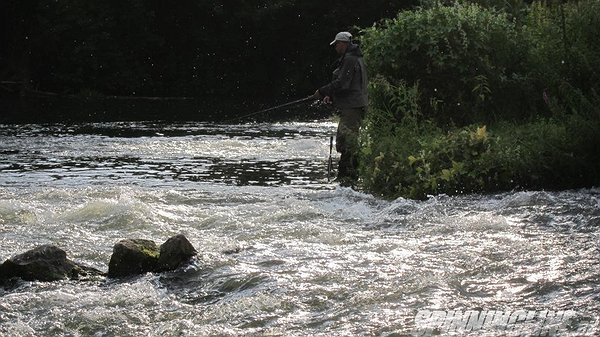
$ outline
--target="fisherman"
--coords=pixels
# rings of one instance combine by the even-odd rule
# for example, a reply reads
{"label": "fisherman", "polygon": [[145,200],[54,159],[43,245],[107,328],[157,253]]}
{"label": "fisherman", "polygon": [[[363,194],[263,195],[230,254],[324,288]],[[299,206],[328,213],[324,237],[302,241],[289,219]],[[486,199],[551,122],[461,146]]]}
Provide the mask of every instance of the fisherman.
{"label": "fisherman", "polygon": [[367,70],[363,59],[363,55],[358,45],[352,42],[352,35],[348,32],[339,32],[331,43],[340,57],[336,63],[331,82],[315,91],[313,98],[322,99],[324,103],[333,103],[341,115],[336,136],[336,150],[341,154],[336,181],[343,185],[353,185],[358,178],[358,153],[359,149],[358,136],[359,130],[367,109],[368,103],[367,87],[368,83]]}

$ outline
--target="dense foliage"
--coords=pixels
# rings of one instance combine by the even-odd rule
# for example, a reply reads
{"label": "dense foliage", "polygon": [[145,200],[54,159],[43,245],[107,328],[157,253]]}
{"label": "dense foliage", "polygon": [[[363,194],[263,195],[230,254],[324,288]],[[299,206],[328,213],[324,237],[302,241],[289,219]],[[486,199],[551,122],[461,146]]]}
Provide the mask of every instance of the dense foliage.
{"label": "dense foliage", "polygon": [[24,82],[33,89],[64,94],[85,95],[187,96],[230,101],[248,101],[250,110],[254,101],[270,102],[300,97],[309,93],[329,79],[330,64],[336,56],[328,44],[338,30],[355,30],[353,26],[368,26],[380,18],[394,16],[400,8],[411,5],[410,1],[404,2],[377,0],[367,2],[363,1],[299,1],[287,0],[253,1],[230,0],[226,1],[188,0],[171,2],[139,0],[112,1],[90,0],[83,1],[3,0],[0,5],[0,80]]}
{"label": "dense foliage", "polygon": [[600,103],[599,89],[600,58],[600,2],[592,0],[563,4],[534,3],[517,17],[502,10],[471,4],[439,5],[399,13],[397,17],[365,30],[362,41],[374,80],[370,88],[372,103],[363,132],[362,175],[365,188],[382,196],[419,198],[441,193],[451,194],[505,190],[517,188],[570,188],[600,184]]}
{"label": "dense foliage", "polygon": [[424,115],[439,122],[464,124],[485,117],[493,110],[520,112],[515,110],[515,97],[522,94],[525,57],[522,42],[514,23],[508,19],[506,14],[484,9],[476,5],[457,5],[448,7],[440,6],[432,9],[404,12],[393,19],[384,21],[381,25],[365,31],[363,47],[368,57],[371,72],[378,74],[393,85],[402,80],[419,84],[420,99],[419,104]]}

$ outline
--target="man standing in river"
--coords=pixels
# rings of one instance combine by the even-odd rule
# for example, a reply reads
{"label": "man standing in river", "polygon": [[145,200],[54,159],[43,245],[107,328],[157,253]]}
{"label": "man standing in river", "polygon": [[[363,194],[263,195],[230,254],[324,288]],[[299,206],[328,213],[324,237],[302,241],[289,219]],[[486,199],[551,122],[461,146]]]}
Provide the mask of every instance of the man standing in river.
{"label": "man standing in river", "polygon": [[340,113],[340,117],[336,137],[336,150],[342,154],[339,163],[337,181],[344,185],[352,185],[358,178],[358,153],[359,149],[358,138],[358,133],[368,105],[368,98],[367,91],[368,81],[367,72],[362,53],[358,45],[352,43],[352,35],[348,32],[339,32],[331,43],[340,57],[333,72],[332,81],[315,91],[314,98],[323,99],[323,103],[333,103]]}

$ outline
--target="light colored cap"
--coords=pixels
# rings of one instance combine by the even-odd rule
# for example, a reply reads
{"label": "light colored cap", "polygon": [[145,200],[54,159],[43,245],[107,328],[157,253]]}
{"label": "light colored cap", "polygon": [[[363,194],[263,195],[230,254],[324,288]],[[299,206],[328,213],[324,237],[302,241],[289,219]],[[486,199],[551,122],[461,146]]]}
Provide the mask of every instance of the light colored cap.
{"label": "light colored cap", "polygon": [[330,45],[334,45],[337,41],[346,42],[350,42],[352,39],[352,34],[348,32],[339,32],[335,37],[335,38],[330,44]]}

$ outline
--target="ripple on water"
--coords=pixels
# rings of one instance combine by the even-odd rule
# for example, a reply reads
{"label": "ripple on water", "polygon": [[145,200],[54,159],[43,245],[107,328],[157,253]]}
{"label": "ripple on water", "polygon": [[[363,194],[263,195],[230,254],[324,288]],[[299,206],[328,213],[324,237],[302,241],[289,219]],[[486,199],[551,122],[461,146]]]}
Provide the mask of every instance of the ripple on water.
{"label": "ripple on water", "polygon": [[[20,282],[12,289],[0,289],[0,335],[221,335],[226,336],[287,335],[302,336],[413,335],[415,313],[419,310],[517,310],[548,310],[571,309],[596,318],[600,312],[599,298],[598,243],[599,194],[597,189],[557,192],[513,192],[494,195],[436,196],[425,201],[381,200],[367,194],[325,183],[329,138],[336,125],[332,123],[269,124],[226,126],[200,124],[123,123],[80,126],[29,126],[17,134],[0,127],[7,149],[0,160],[0,253],[4,258],[48,242],[64,247],[73,258],[105,271],[115,241],[128,237],[148,238],[160,243],[173,234],[184,233],[200,253],[188,266],[174,272],[143,275],[122,280],[68,281],[53,283]],[[22,169],[6,169],[16,162]]]}

